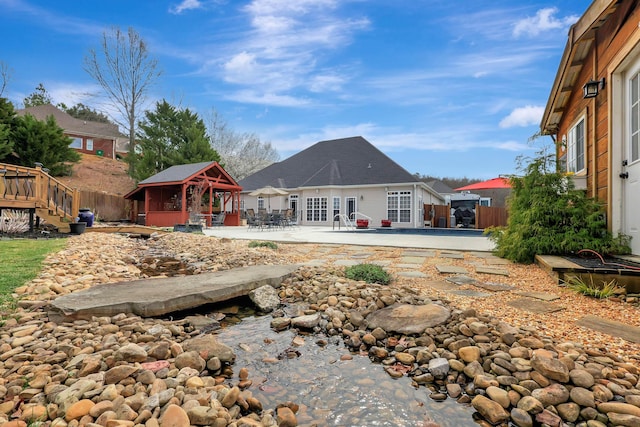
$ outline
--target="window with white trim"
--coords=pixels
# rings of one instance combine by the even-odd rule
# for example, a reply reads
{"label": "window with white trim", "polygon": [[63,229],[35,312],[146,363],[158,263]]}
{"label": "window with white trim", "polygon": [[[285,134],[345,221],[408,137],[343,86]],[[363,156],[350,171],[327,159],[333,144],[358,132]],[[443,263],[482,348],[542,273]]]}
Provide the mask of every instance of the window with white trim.
{"label": "window with white trim", "polygon": [[75,138],[71,138],[72,140],[72,141],[69,146],[71,148],[78,149],[82,149],[82,138],[76,137]]}
{"label": "window with white trim", "polygon": [[328,207],[328,197],[307,197],[306,200],[306,221],[311,222],[318,222],[327,221]]}
{"label": "window with white trim", "polygon": [[265,201],[263,197],[262,196],[258,196],[257,201],[257,208],[260,209],[264,209],[265,207]]}
{"label": "window with white trim", "polygon": [[585,128],[585,118],[583,115],[573,127],[569,129],[567,140],[567,171],[575,173],[582,172],[585,168],[585,137],[586,133]]}
{"label": "window with white trim", "polygon": [[389,191],[387,194],[387,219],[391,220],[392,222],[407,223],[411,222],[411,207],[412,203],[411,198],[411,191]]}
{"label": "window with white trim", "polygon": [[336,216],[340,214],[340,197],[338,196],[334,196],[333,199],[333,210],[332,219],[335,220]]}
{"label": "window with white trim", "polygon": [[629,154],[630,162],[636,162],[640,157],[640,71],[631,78],[630,83],[629,106],[630,116],[629,125],[630,123],[629,133],[630,137],[629,146],[630,151]]}
{"label": "window with white trim", "polygon": [[86,140],[86,150],[89,151],[93,151],[94,145],[94,140],[90,138]]}

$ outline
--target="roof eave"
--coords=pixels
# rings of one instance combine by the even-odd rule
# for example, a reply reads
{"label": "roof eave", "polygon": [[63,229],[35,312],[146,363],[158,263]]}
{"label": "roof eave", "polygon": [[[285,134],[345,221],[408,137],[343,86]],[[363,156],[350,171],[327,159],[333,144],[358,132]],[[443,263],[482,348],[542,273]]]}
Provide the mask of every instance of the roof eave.
{"label": "roof eave", "polygon": [[540,125],[541,135],[551,135],[557,132],[558,125],[563,115],[565,106],[575,87],[576,82],[571,80],[580,73],[583,66],[582,61],[590,49],[591,44],[594,40],[594,30],[599,27],[616,10],[618,0],[594,0],[593,2],[577,22],[570,27],[568,38],[545,109]]}

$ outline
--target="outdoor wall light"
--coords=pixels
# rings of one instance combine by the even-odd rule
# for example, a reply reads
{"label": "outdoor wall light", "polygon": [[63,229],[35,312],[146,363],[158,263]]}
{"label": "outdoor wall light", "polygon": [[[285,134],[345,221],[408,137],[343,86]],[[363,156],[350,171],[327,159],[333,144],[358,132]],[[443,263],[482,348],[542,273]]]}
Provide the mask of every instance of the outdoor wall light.
{"label": "outdoor wall light", "polygon": [[586,83],[583,87],[583,98],[585,99],[589,98],[593,98],[597,96],[599,92],[599,90],[603,90],[605,86],[605,77],[599,80],[591,80]]}
{"label": "outdoor wall light", "polygon": [[363,195],[360,195],[360,200],[363,201],[364,199]]}

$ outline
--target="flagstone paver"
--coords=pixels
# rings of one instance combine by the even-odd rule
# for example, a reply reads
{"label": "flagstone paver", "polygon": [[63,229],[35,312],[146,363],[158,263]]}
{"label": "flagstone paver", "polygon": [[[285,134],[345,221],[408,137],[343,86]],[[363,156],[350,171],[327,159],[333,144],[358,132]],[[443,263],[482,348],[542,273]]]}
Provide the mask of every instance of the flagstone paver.
{"label": "flagstone paver", "polygon": [[403,277],[420,278],[424,278],[428,277],[426,274],[419,271],[406,271],[398,272],[397,275]]}
{"label": "flagstone paver", "polygon": [[456,276],[452,276],[447,278],[446,280],[457,285],[466,285],[475,284],[477,280],[468,276],[460,275]]}
{"label": "flagstone paver", "polygon": [[489,274],[498,275],[509,276],[509,272],[507,269],[491,267],[481,266],[476,266],[475,269],[476,273]]}
{"label": "flagstone paver", "polygon": [[480,288],[491,291],[495,292],[502,291],[510,291],[516,288],[513,286],[508,285],[499,283],[485,282],[477,282],[473,284],[473,285]]}
{"label": "flagstone paver", "polygon": [[512,262],[506,259],[501,258],[497,257],[490,257],[485,260],[487,264],[492,265],[508,265],[512,263]]}
{"label": "flagstone paver", "polygon": [[426,285],[430,287],[438,290],[443,291],[457,290],[458,286],[454,284],[441,280],[434,280],[426,283]]}
{"label": "flagstone paver", "polygon": [[560,298],[560,296],[554,294],[548,293],[538,292],[516,291],[515,294],[523,296],[537,299],[545,301],[552,301],[556,300]]}
{"label": "flagstone paver", "polygon": [[436,252],[434,251],[404,251],[402,255],[407,256],[426,257],[431,258],[436,256]]}
{"label": "flagstone paver", "polygon": [[578,325],[600,332],[617,337],[619,337],[631,342],[640,343],[640,327],[633,326],[595,316],[591,315],[587,315],[576,322]]}
{"label": "flagstone paver", "polygon": [[440,252],[440,256],[441,258],[458,259],[464,259],[464,255],[462,253],[456,252]]}
{"label": "flagstone paver", "polygon": [[493,295],[489,293],[472,290],[452,290],[450,291],[446,291],[449,293],[458,295],[463,296],[477,298],[483,298]]}
{"label": "flagstone paver", "polygon": [[413,256],[403,256],[400,261],[405,264],[422,264],[424,263],[426,259],[425,257]]}
{"label": "flagstone paver", "polygon": [[359,261],[348,259],[342,259],[340,260],[336,260],[334,263],[334,265],[339,266],[347,266],[347,267],[356,265],[361,263]]}
{"label": "flagstone paver", "polygon": [[507,302],[508,305],[518,309],[540,314],[547,313],[551,313],[564,310],[565,309],[553,303],[547,302],[525,297],[517,299]]}
{"label": "flagstone paver", "polygon": [[440,273],[445,274],[467,274],[468,270],[463,267],[447,264],[439,264],[435,266],[437,267],[436,268]]}

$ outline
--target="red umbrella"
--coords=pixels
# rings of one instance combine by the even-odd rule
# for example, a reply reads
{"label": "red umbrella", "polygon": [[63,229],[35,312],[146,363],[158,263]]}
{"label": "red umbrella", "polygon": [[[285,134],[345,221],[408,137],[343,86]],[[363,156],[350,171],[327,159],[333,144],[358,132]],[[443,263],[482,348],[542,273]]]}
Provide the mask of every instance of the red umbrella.
{"label": "red umbrella", "polygon": [[455,189],[455,191],[466,191],[479,190],[502,189],[507,189],[512,188],[507,178],[498,177],[485,181],[472,184],[462,187]]}

